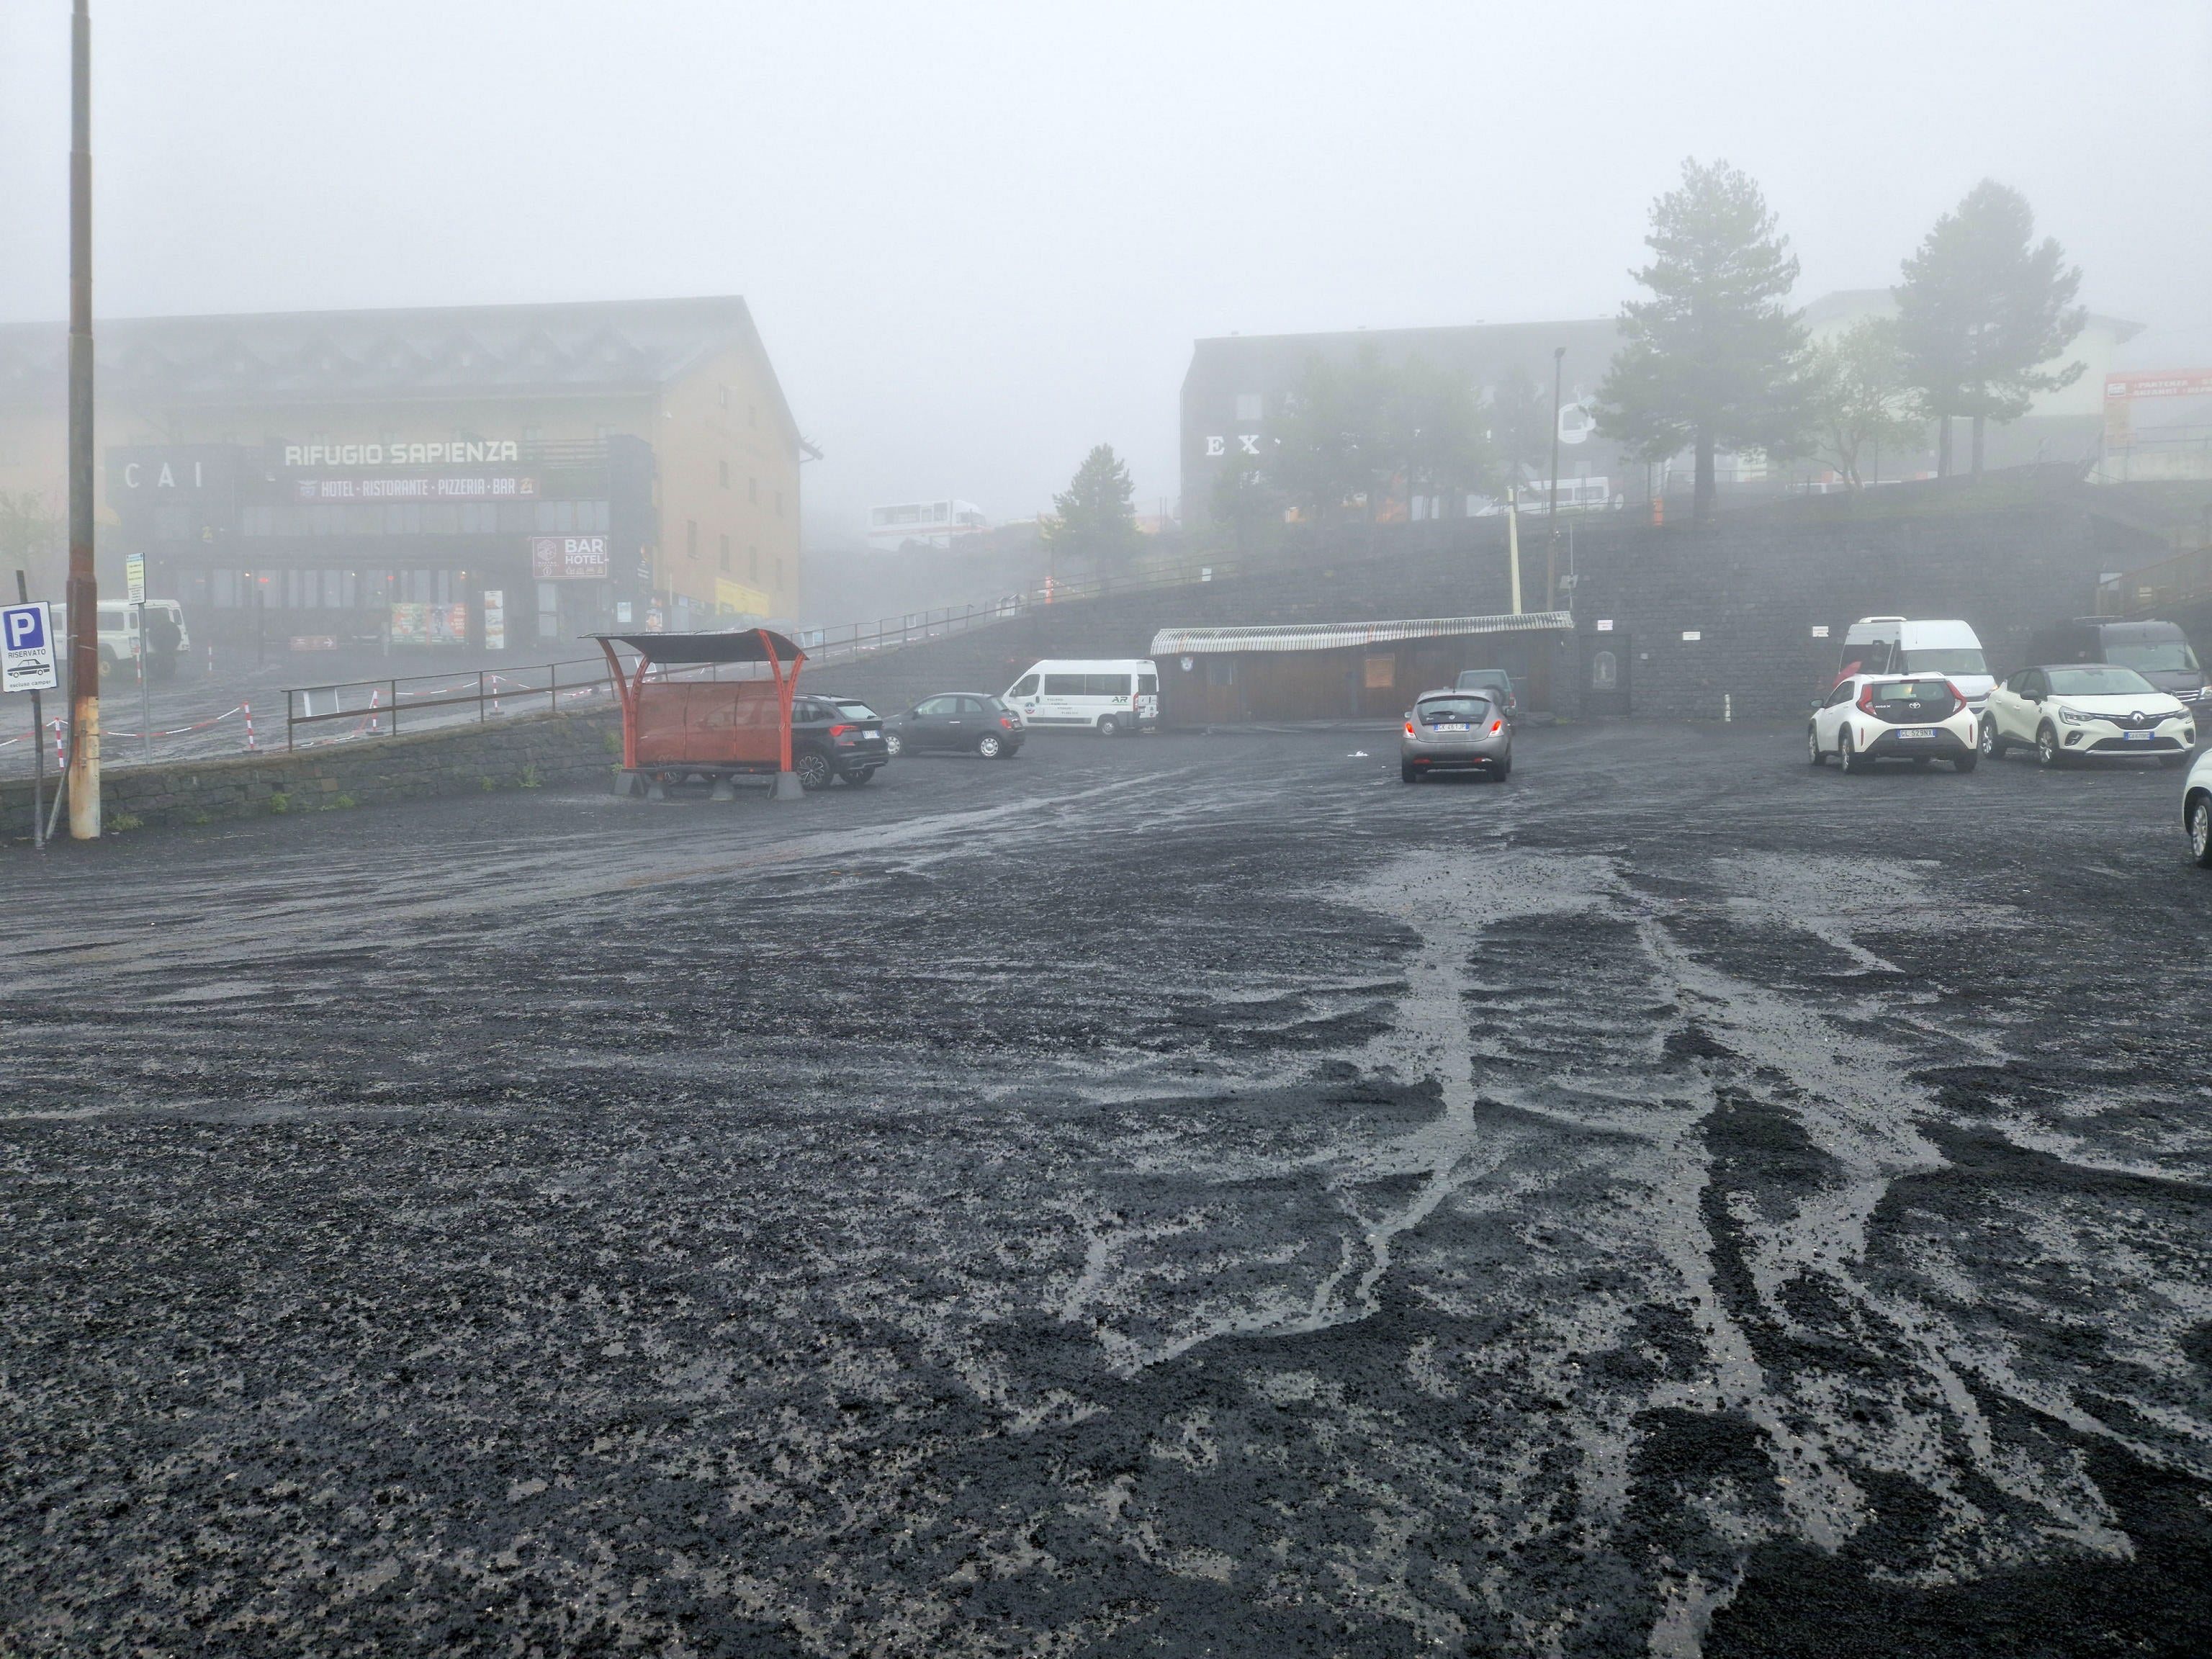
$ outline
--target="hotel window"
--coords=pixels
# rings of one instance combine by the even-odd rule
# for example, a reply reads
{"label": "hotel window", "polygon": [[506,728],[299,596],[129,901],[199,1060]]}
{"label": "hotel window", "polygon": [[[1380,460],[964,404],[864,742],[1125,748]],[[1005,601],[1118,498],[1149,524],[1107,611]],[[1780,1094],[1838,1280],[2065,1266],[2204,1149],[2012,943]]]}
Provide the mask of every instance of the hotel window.
{"label": "hotel window", "polygon": [[778,517],[782,517],[784,509],[784,499],[782,491],[777,491],[775,495],[775,512]]}
{"label": "hotel window", "polygon": [[748,426],[757,427],[758,423],[757,405],[748,404]]}
{"label": "hotel window", "polygon": [[1257,422],[1262,419],[1262,395],[1257,392],[1239,392],[1236,399],[1236,418],[1238,422]]}
{"label": "hotel window", "polygon": [[720,407],[726,409],[731,407],[731,399],[730,388],[726,385],[718,386],[718,401]]}
{"label": "hotel window", "polygon": [[749,477],[749,501],[757,505],[759,498],[757,477]]}
{"label": "hotel window", "polygon": [[719,569],[726,574],[732,570],[731,539],[726,534],[720,537],[719,558]]}
{"label": "hotel window", "polygon": [[686,550],[688,557],[696,561],[699,553],[699,540],[698,526],[696,520],[686,520]]}
{"label": "hotel window", "polygon": [[774,560],[775,584],[775,591],[780,594],[784,589],[784,562],[780,556]]}
{"label": "hotel window", "polygon": [[747,580],[757,588],[760,580],[760,558],[757,545],[749,545],[747,550]]}
{"label": "hotel window", "polygon": [[730,471],[727,459],[718,460],[719,482],[721,488],[727,489],[730,486]]}

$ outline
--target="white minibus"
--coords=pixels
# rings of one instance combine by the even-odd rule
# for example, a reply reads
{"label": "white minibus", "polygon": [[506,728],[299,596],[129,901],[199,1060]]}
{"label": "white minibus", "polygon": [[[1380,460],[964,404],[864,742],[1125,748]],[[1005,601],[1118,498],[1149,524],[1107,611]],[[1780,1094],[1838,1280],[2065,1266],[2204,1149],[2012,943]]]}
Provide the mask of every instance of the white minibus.
{"label": "white minibus", "polygon": [[1004,693],[1003,701],[1018,710],[1026,726],[1042,728],[1088,728],[1107,737],[1132,732],[1158,723],[1159,713],[1158,676],[1155,662],[1143,659],[1073,660],[1050,659],[1036,662]]}

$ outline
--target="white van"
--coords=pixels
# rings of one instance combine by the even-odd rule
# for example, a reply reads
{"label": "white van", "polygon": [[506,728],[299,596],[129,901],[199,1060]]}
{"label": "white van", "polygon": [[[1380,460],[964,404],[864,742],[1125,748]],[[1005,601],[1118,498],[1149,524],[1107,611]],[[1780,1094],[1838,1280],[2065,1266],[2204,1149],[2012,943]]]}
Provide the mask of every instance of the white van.
{"label": "white van", "polygon": [[1987,668],[1981,643],[1972,628],[1962,620],[1916,620],[1893,617],[1861,618],[1846,630],[1837,682],[1855,673],[1939,674],[1947,678],[1977,713],[1985,705],[1996,682]]}
{"label": "white van", "polygon": [[1157,725],[1159,714],[1158,676],[1155,662],[1141,659],[1095,660],[1052,660],[1034,663],[1005,693],[1002,700],[1019,711],[1025,725],[1034,727],[1090,728],[1104,736],[1113,736]]}
{"label": "white van", "polygon": [[[128,601],[100,601],[98,605],[97,638],[101,675],[134,665],[139,652],[139,606]],[[173,600],[149,600],[145,605],[153,647],[148,665],[156,678],[173,675],[176,661],[190,651],[191,642],[179,603]],[[68,606],[65,602],[52,606],[54,635],[66,652]]]}

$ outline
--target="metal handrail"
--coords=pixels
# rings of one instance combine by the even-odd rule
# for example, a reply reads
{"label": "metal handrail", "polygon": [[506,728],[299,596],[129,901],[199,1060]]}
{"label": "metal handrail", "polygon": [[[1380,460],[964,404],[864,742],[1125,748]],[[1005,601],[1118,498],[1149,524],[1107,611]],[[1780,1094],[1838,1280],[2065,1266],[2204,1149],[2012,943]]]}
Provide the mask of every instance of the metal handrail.
{"label": "metal handrail", "polygon": [[[797,631],[795,637],[811,664],[823,664],[912,644],[1018,617],[1042,605],[1231,579],[1240,573],[1236,559],[1189,561],[1133,575],[1108,575],[1069,581],[1051,576],[1036,586],[977,605],[935,608],[866,624]],[[550,708],[558,709],[561,697],[612,686],[603,659],[580,659],[517,667],[516,673],[544,669],[550,675],[547,687],[506,687],[492,683],[506,677],[501,670],[476,670],[476,687],[455,696],[430,697],[403,693],[401,678],[365,679],[286,690],[286,748],[294,749],[297,728],[343,720],[369,723],[372,735],[397,735],[402,696],[410,712],[475,705],[482,724],[489,720],[489,707],[507,701],[523,702],[545,694]],[[313,712],[313,698],[326,691],[335,697],[351,688],[382,688],[391,701],[382,707]],[[703,671],[718,678],[720,665],[663,665],[653,678],[694,677]],[[562,684],[559,672],[563,667],[596,670],[586,678]],[[299,713],[301,698],[308,699],[308,713]]]}
{"label": "metal handrail", "polygon": [[[512,711],[499,708],[499,719],[521,714],[538,695],[548,696],[548,710],[557,713],[563,699],[613,688],[614,680],[600,658],[520,665],[514,673],[541,668],[549,672],[549,684],[542,688],[510,680],[506,671],[489,669],[476,671],[476,689],[453,696],[425,696],[404,693],[400,678],[364,679],[286,690],[286,749],[295,750],[297,727],[348,720],[372,728],[360,735],[398,736],[401,696],[409,696],[404,706],[409,713],[475,705],[480,724],[488,723],[492,710],[506,701],[526,706]],[[390,701],[380,706],[313,712],[312,698],[326,691],[336,700],[349,689],[381,690]],[[646,677],[652,681],[696,678],[720,678],[724,667],[749,668],[751,665],[697,664],[657,664]],[[598,671],[582,678],[562,682],[560,669],[586,667]],[[309,712],[300,713],[299,699],[309,699]]]}

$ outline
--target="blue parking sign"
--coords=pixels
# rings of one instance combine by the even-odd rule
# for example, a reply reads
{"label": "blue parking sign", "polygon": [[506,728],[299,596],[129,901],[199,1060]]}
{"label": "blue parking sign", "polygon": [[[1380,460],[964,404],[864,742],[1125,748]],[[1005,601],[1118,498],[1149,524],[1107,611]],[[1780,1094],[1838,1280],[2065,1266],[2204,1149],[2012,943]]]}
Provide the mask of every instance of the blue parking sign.
{"label": "blue parking sign", "polygon": [[58,678],[49,607],[45,602],[0,607],[0,688],[9,691],[42,690],[58,687]]}

